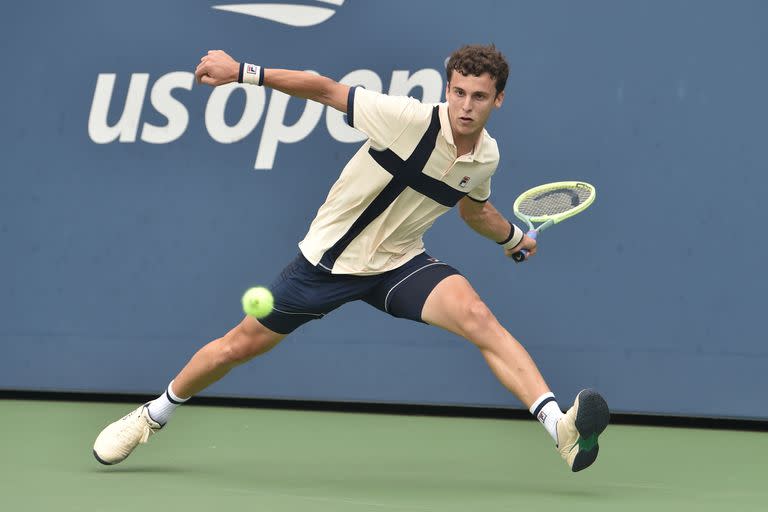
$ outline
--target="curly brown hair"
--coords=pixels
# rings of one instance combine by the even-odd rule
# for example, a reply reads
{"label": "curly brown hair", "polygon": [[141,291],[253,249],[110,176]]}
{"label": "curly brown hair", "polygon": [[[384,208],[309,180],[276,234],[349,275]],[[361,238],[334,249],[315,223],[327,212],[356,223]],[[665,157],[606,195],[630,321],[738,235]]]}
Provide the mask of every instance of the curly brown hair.
{"label": "curly brown hair", "polygon": [[452,72],[455,70],[465,76],[470,75],[479,76],[487,72],[495,82],[496,91],[497,95],[504,90],[509,72],[509,66],[503,54],[492,44],[487,46],[481,45],[466,45],[453,52],[446,64],[446,73],[447,81],[450,82]]}

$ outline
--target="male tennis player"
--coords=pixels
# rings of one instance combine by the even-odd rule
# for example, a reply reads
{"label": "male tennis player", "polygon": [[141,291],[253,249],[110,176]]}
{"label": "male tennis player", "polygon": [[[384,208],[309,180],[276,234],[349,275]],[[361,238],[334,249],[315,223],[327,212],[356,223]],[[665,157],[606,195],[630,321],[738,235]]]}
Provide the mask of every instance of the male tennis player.
{"label": "male tennis player", "polygon": [[459,271],[425,252],[422,236],[438,217],[458,204],[460,216],[473,230],[499,244],[508,256],[524,248],[534,255],[537,243],[499,213],[490,202],[491,180],[500,159],[497,144],[484,128],[491,112],[503,103],[509,64],[495,46],[466,46],[453,53],[447,63],[446,103],[432,106],[407,97],[396,97],[342,84],[308,72],[265,68],[253,64],[238,63],[222,50],[208,51],[194,71],[198,82],[214,86],[237,82],[270,87],[290,95],[316,101],[345,113],[349,124],[367,135],[369,139],[347,163],[299,245],[300,255],[288,265],[270,286],[275,299],[274,312],[259,321],[249,316],[226,334],[200,349],[159,397],[106,427],[94,442],[94,455],[101,464],[117,464],[166,424],[175,408],[227,374],[232,368],[268,351],[303,323],[320,318],[348,301],[362,300],[391,315],[437,326],[463,337],[476,345],[497,377],[546,428],[569,467],[575,472],[592,465],[598,454],[597,436],[606,428],[610,416],[604,398],[589,389],[579,393],[573,406],[564,415],[528,352],[498,321]]}

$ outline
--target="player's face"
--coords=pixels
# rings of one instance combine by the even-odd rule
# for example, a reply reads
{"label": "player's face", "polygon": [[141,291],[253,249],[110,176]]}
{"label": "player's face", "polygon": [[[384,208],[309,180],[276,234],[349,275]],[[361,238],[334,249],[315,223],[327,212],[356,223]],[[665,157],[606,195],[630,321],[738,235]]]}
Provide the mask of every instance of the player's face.
{"label": "player's face", "polygon": [[471,75],[465,76],[454,70],[446,89],[446,95],[450,120],[454,136],[467,137],[476,137],[484,127],[493,109],[501,106],[504,96],[504,92],[496,93],[495,80],[487,73],[477,76]]}

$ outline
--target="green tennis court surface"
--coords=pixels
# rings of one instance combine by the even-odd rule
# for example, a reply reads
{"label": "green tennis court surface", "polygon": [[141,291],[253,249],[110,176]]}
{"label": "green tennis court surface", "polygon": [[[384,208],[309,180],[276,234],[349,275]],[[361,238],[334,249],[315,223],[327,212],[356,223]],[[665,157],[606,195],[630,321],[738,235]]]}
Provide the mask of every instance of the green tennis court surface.
{"label": "green tennis court surface", "polygon": [[0,511],[91,511],[98,512],[152,510],[175,512],[206,511],[381,511],[601,511],[729,510],[735,512],[768,510],[767,464],[768,438],[765,433],[644,427],[611,426],[601,438],[601,454],[595,466],[579,474],[570,473],[553,448],[550,438],[536,422],[264,410],[189,406],[178,410],[169,426],[120,465],[105,468],[91,457],[91,444],[102,427],[131,410],[131,405],[0,400],[2,451],[0,457]]}

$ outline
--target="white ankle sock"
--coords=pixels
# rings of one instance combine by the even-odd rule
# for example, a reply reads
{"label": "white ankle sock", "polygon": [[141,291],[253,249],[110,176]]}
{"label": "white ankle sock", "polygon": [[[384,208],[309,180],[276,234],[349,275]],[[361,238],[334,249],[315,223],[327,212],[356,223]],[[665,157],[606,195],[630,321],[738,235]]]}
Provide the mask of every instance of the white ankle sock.
{"label": "white ankle sock", "polygon": [[559,419],[564,415],[556,401],[553,393],[549,392],[539,397],[529,409],[534,416],[545,428],[556,443],[558,443],[556,426]]}
{"label": "white ankle sock", "polygon": [[171,381],[165,392],[156,399],[152,401],[148,404],[148,412],[151,418],[159,424],[164,425],[170,418],[175,409],[190,398],[182,399],[176,396],[172,389],[173,381]]}

